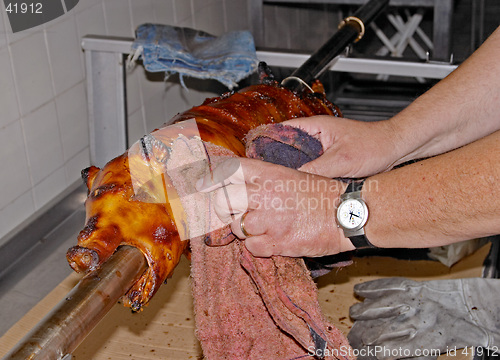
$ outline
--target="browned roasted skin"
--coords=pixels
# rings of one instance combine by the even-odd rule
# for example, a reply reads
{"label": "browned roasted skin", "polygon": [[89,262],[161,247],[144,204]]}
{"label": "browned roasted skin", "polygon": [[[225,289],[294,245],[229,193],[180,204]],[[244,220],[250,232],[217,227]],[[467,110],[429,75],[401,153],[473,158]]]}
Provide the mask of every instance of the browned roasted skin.
{"label": "browned roasted skin", "polygon": [[[134,246],[141,250],[147,259],[149,267],[143,275],[128,292],[124,299],[124,304],[138,310],[149,301],[159,287],[172,273],[179,261],[181,254],[187,250],[188,241],[181,241],[176,229],[169,204],[147,203],[135,199],[129,168],[129,154],[125,153],[106,164],[102,170],[92,166],[81,173],[89,189],[89,194],[85,204],[86,208],[86,225],[78,237],[78,245],[68,250],[67,258],[74,271],[90,271],[96,269],[112,255],[118,246],[124,244]],[[244,156],[245,150],[243,140],[248,131],[262,124],[278,122],[293,118],[324,114],[340,116],[339,109],[325,99],[322,86],[318,83],[312,87],[321,93],[298,95],[273,83],[269,85],[255,85],[239,91],[208,99],[202,104],[176,116],[173,120],[180,121],[195,118],[202,140],[227,148],[239,156]]]}

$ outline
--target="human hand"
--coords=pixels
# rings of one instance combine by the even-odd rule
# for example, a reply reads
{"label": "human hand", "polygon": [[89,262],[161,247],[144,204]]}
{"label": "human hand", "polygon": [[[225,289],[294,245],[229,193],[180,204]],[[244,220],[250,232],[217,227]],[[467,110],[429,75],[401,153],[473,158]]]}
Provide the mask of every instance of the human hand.
{"label": "human hand", "polygon": [[322,141],[324,152],[322,156],[302,166],[299,170],[306,172],[334,178],[340,177],[347,178],[356,178],[365,177],[389,170],[395,165],[402,155],[398,147],[398,134],[389,121],[366,122],[322,115],[303,118],[299,118],[286,121],[281,124],[298,127]]}
{"label": "human hand", "polygon": [[367,358],[387,359],[416,357],[430,359],[436,359],[438,351],[445,354],[447,350],[459,349],[471,346],[477,346],[497,350],[500,345],[500,320],[498,300],[500,293],[500,279],[473,278],[452,280],[439,280],[419,282],[404,278],[386,278],[359,284],[354,287],[354,293],[365,298],[364,302],[353,305],[350,310],[350,316],[356,320],[348,336],[350,343],[359,353],[358,359]]}
{"label": "human hand", "polygon": [[[297,257],[307,256],[312,257],[334,254],[355,249],[349,240],[345,238],[341,229],[336,226],[335,213],[339,197],[344,191],[347,185],[335,180],[256,160],[243,158],[238,159],[234,158],[226,161],[215,169],[212,176],[208,175],[197,184],[198,190],[206,192],[217,190],[214,199],[214,208],[220,219],[225,223],[230,222],[232,231],[238,238],[245,239],[245,246],[255,256],[268,257],[274,255]],[[244,219],[244,227],[250,236],[244,236],[241,227],[241,216],[247,212]]]}

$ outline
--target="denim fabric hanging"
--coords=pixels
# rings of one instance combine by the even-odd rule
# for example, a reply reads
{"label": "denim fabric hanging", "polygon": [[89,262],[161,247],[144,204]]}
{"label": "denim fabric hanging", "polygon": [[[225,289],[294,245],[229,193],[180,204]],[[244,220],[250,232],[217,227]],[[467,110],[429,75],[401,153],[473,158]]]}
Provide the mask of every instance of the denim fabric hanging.
{"label": "denim fabric hanging", "polygon": [[215,79],[231,89],[237,86],[237,82],[254,72],[258,64],[253,37],[249,31],[235,31],[226,33],[218,37],[209,34],[205,32],[193,29],[154,24],[143,24],[136,29],[136,39],[132,46],[134,60],[141,56],[145,70],[152,72],[165,72],[167,77],[171,74],[178,73],[182,79],[184,75],[202,79]]}

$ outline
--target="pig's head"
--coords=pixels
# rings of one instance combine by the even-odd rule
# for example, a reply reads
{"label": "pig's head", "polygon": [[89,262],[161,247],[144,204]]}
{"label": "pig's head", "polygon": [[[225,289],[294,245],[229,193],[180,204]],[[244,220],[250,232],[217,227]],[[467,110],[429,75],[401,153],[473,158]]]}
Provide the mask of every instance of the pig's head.
{"label": "pig's head", "polygon": [[120,245],[131,245],[142,251],[148,261],[149,267],[144,274],[128,293],[124,303],[137,310],[151,298],[161,284],[170,275],[180,259],[180,255],[186,250],[188,241],[180,241],[168,202],[154,202],[138,199],[131,180],[128,153],[112,160],[101,169],[92,166],[82,171],[82,177],[88,188],[88,196],[85,203],[86,211],[86,224],[78,236],[78,245],[69,249],[67,253],[67,259],[71,267],[78,272],[88,272],[96,269],[111,256]]}

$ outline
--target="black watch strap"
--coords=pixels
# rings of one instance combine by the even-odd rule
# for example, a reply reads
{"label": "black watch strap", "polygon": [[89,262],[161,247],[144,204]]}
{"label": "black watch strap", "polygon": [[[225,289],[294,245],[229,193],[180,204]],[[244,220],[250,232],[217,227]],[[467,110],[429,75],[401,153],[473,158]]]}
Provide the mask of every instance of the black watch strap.
{"label": "black watch strap", "polygon": [[349,237],[349,238],[351,242],[355,247],[357,249],[364,249],[371,248],[375,248],[377,247],[372,244],[371,244],[365,235],[355,235],[357,236],[353,236]]}
{"label": "black watch strap", "polygon": [[[349,238],[352,243],[355,247],[357,249],[377,248],[376,247],[376,246],[370,243],[366,236],[364,234],[360,235],[350,236]],[[364,184],[364,180],[360,180],[362,181],[354,181],[350,182],[345,192],[346,193],[361,191]]]}
{"label": "black watch strap", "polygon": [[360,180],[362,181],[351,181],[346,189],[345,193],[349,193],[354,192],[361,191],[364,184],[364,180]]}

